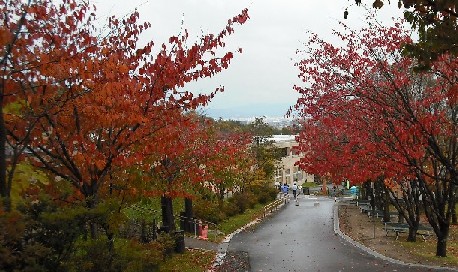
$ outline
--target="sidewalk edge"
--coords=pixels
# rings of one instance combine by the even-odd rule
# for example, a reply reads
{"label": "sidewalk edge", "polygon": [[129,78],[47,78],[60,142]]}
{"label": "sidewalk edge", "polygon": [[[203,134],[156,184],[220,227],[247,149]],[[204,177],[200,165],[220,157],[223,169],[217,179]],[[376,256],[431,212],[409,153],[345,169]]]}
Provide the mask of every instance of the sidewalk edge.
{"label": "sidewalk edge", "polygon": [[[265,218],[274,213],[274,212],[272,212],[263,217],[257,218],[242,227],[231,233],[227,235],[224,239],[219,245],[219,249],[215,258],[212,265],[211,269],[208,270],[208,272],[214,272],[217,267],[222,265],[224,262],[224,257],[226,256],[228,247],[230,242],[233,237],[234,236],[242,231],[259,223]],[[278,212],[285,204],[283,204],[278,207],[280,208],[275,211],[276,212]]]}
{"label": "sidewalk edge", "polygon": [[334,226],[334,233],[342,238],[349,243],[358,248],[377,258],[396,264],[401,265],[412,267],[416,267],[429,269],[442,270],[458,271],[457,269],[447,267],[435,266],[425,265],[419,264],[407,263],[385,256],[362,244],[354,240],[350,237],[341,231],[339,225],[339,218],[338,211],[339,205],[335,203],[333,208]]}

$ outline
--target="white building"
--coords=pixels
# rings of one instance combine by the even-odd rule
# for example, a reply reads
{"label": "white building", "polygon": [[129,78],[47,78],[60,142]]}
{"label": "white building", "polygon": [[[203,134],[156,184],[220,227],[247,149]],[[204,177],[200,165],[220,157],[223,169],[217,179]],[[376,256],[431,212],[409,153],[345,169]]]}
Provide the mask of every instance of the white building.
{"label": "white building", "polygon": [[268,139],[273,141],[275,146],[283,150],[283,156],[277,168],[275,176],[275,182],[279,182],[281,184],[287,183],[291,186],[295,180],[299,186],[300,185],[305,182],[314,182],[314,175],[306,173],[299,169],[300,168],[294,164],[300,159],[300,155],[292,147],[299,145],[295,140],[295,135],[274,135]]}

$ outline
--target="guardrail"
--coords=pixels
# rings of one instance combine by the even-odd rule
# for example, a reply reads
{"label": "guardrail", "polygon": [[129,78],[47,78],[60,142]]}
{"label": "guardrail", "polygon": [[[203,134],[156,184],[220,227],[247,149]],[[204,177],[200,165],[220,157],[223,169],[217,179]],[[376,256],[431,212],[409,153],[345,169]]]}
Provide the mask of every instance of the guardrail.
{"label": "guardrail", "polygon": [[278,210],[279,208],[282,204],[286,204],[289,198],[289,196],[286,196],[276,200],[270,203],[264,207],[263,217],[267,217],[266,216],[274,211]]}

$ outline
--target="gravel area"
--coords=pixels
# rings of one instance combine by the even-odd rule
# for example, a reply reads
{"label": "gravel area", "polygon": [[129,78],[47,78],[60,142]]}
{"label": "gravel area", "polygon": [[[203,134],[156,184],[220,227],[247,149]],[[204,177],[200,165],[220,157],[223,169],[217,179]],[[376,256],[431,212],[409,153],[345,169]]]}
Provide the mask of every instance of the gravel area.
{"label": "gravel area", "polygon": [[233,271],[242,272],[249,272],[250,268],[249,257],[247,252],[239,251],[228,251],[225,256],[223,264],[221,266],[215,267],[215,272],[235,272]]}

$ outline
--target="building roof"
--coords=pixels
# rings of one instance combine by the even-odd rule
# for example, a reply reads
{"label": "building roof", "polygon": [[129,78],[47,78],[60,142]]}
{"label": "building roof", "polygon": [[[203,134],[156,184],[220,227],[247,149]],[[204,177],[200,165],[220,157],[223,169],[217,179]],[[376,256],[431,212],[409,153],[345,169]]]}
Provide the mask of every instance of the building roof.
{"label": "building roof", "polygon": [[286,142],[295,141],[295,139],[296,135],[272,135],[272,137],[268,138],[268,140],[273,141],[277,143],[282,142]]}

